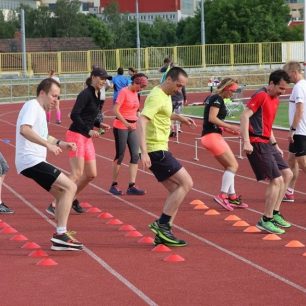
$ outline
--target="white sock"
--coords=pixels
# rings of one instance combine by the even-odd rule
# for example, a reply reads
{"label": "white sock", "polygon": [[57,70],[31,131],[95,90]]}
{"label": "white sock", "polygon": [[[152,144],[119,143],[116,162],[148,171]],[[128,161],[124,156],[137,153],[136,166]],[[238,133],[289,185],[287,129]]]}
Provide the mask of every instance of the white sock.
{"label": "white sock", "polygon": [[65,227],[57,227],[56,230],[57,234],[63,234],[67,232],[67,228]]}
{"label": "white sock", "polygon": [[228,194],[228,193],[232,194],[234,193],[230,192],[230,188],[233,188],[234,190],[234,181],[235,173],[232,172],[228,170],[226,170],[223,175],[222,179],[221,192]]}
{"label": "white sock", "polygon": [[295,189],[288,187],[286,192],[290,194],[294,194],[294,190]]}

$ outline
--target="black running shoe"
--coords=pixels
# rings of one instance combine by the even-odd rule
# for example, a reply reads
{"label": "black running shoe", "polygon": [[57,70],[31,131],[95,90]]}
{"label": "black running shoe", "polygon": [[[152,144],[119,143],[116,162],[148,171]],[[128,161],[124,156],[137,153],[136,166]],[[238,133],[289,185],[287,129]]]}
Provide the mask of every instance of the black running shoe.
{"label": "black running shoe", "polygon": [[157,219],[156,221],[149,225],[149,227],[162,241],[172,245],[170,246],[184,246],[188,244],[183,240],[178,239],[173,235],[170,224],[169,223],[165,224],[160,224]]}
{"label": "black running shoe", "polygon": [[80,213],[85,213],[86,211],[85,209],[81,207],[79,201],[76,199],[75,199],[72,204],[72,207],[76,212],[82,214]]}
{"label": "black running shoe", "polygon": [[55,233],[51,239],[52,244],[51,249],[54,250],[71,250],[75,249],[78,250],[82,250],[83,246],[83,244],[75,239],[69,232],[67,232],[63,234],[59,234]]}
{"label": "black running shoe", "polygon": [[2,202],[0,205],[0,214],[13,214],[14,212],[12,209],[7,206]]}
{"label": "black running shoe", "polygon": [[185,246],[188,244],[185,241],[181,240],[180,239],[180,244],[177,244],[169,243],[163,240],[163,239],[156,235],[153,243],[154,243],[155,246],[162,244],[170,247],[175,246],[173,247]]}
{"label": "black running shoe", "polygon": [[55,216],[55,207],[50,204],[46,210],[47,213],[53,216]]}

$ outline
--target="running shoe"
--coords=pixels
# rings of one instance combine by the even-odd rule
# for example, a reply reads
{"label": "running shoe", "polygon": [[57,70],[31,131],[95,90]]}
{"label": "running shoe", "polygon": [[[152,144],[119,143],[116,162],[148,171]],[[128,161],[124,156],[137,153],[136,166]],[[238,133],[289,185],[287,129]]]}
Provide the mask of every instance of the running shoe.
{"label": "running shoe", "polygon": [[171,131],[169,137],[176,137],[176,132],[175,131]]}
{"label": "running shoe", "polygon": [[286,231],[280,228],[274,223],[273,219],[268,221],[264,221],[262,217],[255,226],[261,230],[266,231],[270,233],[277,234],[284,234],[285,232]]}
{"label": "running shoe", "polygon": [[46,210],[47,213],[53,216],[55,216],[55,207],[50,204]]}
{"label": "running shoe", "polygon": [[0,205],[0,214],[13,214],[14,212],[14,210],[13,210],[4,204],[4,203],[3,201]]}
{"label": "running shoe", "polygon": [[131,186],[133,187],[129,187],[127,190],[127,195],[144,195],[145,193],[145,191],[137,188],[136,186]]}
{"label": "running shoe", "polygon": [[277,226],[287,228],[291,227],[291,223],[290,223],[284,219],[284,217],[279,213],[273,215],[273,223]]}
{"label": "running shoe", "polygon": [[228,201],[231,206],[235,208],[247,208],[248,206],[247,204],[242,202],[242,200],[241,196],[239,196],[233,199],[229,198],[228,197]]}
{"label": "running shoe", "polygon": [[79,201],[76,199],[75,199],[72,204],[72,207],[76,212],[82,214],[80,213],[85,213],[86,211],[85,209],[81,207]]}
{"label": "running shoe", "polygon": [[60,124],[59,125],[62,123],[60,122],[62,121],[58,120],[57,119],[56,124]]}
{"label": "running shoe", "polygon": [[52,244],[51,249],[54,250],[64,251],[67,250],[79,251],[83,249],[83,244],[75,239],[70,232],[67,232],[63,234],[59,234],[55,233],[51,239]]}
{"label": "running shoe", "polygon": [[172,232],[170,224],[160,224],[157,219],[156,221],[149,225],[149,228],[164,242],[172,244],[171,246],[176,247],[185,246],[188,244],[183,240],[181,240],[175,237]]}
{"label": "running shoe", "polygon": [[115,195],[119,196],[123,194],[123,192],[116,186],[118,185],[112,185],[109,190],[109,192],[113,194],[114,195]]}
{"label": "running shoe", "polygon": [[224,208],[227,210],[231,211],[235,210],[234,209],[229,202],[227,198],[223,197],[224,196],[220,194],[216,196],[215,195],[214,200]]}
{"label": "running shoe", "polygon": [[156,235],[153,243],[156,246],[162,244],[167,246],[172,247],[186,246],[188,244],[185,241],[181,240],[180,239],[180,243],[179,245],[177,244],[170,243],[163,240],[163,239]]}
{"label": "running shoe", "polygon": [[293,203],[295,201],[294,196],[294,194],[291,194],[286,192],[282,200],[284,202],[289,202]]}

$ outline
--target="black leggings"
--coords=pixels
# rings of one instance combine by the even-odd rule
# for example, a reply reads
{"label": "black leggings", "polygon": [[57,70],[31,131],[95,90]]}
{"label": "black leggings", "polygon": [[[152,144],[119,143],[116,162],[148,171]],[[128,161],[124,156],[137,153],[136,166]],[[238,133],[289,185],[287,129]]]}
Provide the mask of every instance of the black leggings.
{"label": "black leggings", "polygon": [[130,161],[131,164],[137,164],[139,160],[139,144],[136,130],[129,130],[113,128],[113,130],[115,141],[116,154],[114,160],[115,162],[117,159],[117,164],[119,165],[121,164],[123,160],[126,147],[127,144],[128,146],[131,158]]}

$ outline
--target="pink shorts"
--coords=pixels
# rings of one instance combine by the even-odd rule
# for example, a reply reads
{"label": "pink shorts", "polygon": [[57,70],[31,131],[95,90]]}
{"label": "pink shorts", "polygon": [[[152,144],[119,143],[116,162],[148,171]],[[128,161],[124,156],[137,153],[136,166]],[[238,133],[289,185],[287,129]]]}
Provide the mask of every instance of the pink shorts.
{"label": "pink shorts", "polygon": [[66,141],[68,142],[72,142],[76,143],[77,149],[76,151],[69,151],[69,158],[84,158],[85,161],[91,161],[96,159],[95,154],[95,149],[93,143],[92,138],[88,138],[79,133],[73,132],[69,130],[66,133]]}
{"label": "pink shorts", "polygon": [[214,156],[218,156],[221,155],[227,151],[231,149],[230,148],[226,141],[224,139],[221,134],[217,133],[210,133],[205,135],[201,138],[201,142],[204,147],[211,152]]}

